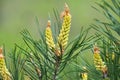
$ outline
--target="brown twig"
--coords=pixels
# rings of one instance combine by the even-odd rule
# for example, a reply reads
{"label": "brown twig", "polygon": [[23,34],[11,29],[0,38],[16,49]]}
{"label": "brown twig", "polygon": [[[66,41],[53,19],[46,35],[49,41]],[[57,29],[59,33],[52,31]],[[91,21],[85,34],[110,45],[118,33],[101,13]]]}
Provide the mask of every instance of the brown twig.
{"label": "brown twig", "polygon": [[53,76],[53,80],[58,80],[56,79],[58,70],[60,65],[60,60],[59,56],[56,60],[55,65],[54,63],[55,70]]}

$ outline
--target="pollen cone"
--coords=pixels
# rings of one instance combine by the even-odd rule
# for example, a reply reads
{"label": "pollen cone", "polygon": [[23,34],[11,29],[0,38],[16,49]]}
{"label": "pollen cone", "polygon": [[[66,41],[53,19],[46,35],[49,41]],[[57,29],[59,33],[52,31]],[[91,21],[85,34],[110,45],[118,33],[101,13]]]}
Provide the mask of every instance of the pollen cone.
{"label": "pollen cone", "polygon": [[11,75],[6,67],[4,58],[3,53],[3,51],[1,47],[0,50],[0,74],[3,80],[12,80],[11,77]]}
{"label": "pollen cone", "polygon": [[45,33],[46,38],[46,42],[49,48],[51,49],[55,49],[55,45],[53,40],[52,33],[50,26],[51,26],[50,20],[48,20],[48,21]]}
{"label": "pollen cone", "polygon": [[65,8],[62,14],[63,19],[62,28],[60,31],[60,33],[58,37],[58,45],[59,45],[63,48],[61,49],[65,49],[66,46],[68,42],[68,38],[70,30],[71,22],[71,16],[69,10],[69,8],[67,4],[65,4]]}

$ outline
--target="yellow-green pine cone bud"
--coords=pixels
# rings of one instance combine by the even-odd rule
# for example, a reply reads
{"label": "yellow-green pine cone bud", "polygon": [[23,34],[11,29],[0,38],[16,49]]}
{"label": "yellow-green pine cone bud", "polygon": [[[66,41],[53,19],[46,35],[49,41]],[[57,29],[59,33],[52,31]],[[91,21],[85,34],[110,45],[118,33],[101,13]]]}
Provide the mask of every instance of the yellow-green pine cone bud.
{"label": "yellow-green pine cone bud", "polygon": [[51,28],[50,29],[51,24],[49,20],[48,21],[47,27],[45,33],[46,38],[46,42],[49,48],[51,49],[55,49],[55,45],[53,40]]}
{"label": "yellow-green pine cone bud", "polygon": [[62,14],[63,19],[62,28],[60,31],[60,33],[58,37],[58,44],[62,46],[63,50],[67,44],[68,40],[69,32],[70,32],[71,20],[71,16],[69,12],[69,8],[67,4],[65,4],[65,9],[63,13]]}
{"label": "yellow-green pine cone bud", "polygon": [[103,62],[101,57],[100,54],[99,48],[96,46],[94,46],[94,64],[97,70],[103,70],[101,69],[105,66],[104,62]]}
{"label": "yellow-green pine cone bud", "polygon": [[112,53],[112,60],[116,59],[115,58],[115,53]]}
{"label": "yellow-green pine cone bud", "polygon": [[82,72],[82,80],[87,80],[88,79],[88,75],[85,71],[83,74]]}
{"label": "yellow-green pine cone bud", "polygon": [[86,67],[84,66],[83,65],[83,70],[84,72],[80,75],[82,76],[82,80],[87,80],[88,79],[88,75],[87,71],[88,71]]}
{"label": "yellow-green pine cone bud", "polygon": [[2,48],[0,48],[0,75],[1,75],[3,80],[11,80],[11,76],[7,68],[6,67],[4,57],[2,53]]}

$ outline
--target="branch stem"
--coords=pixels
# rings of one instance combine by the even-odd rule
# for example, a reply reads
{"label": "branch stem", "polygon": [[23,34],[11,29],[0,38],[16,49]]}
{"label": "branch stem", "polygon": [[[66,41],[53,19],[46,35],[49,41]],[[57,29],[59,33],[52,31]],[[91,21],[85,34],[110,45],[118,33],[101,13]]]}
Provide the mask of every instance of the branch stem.
{"label": "branch stem", "polygon": [[60,59],[58,58],[55,63],[54,66],[55,68],[53,76],[53,80],[58,80],[56,79],[58,70],[60,65]]}

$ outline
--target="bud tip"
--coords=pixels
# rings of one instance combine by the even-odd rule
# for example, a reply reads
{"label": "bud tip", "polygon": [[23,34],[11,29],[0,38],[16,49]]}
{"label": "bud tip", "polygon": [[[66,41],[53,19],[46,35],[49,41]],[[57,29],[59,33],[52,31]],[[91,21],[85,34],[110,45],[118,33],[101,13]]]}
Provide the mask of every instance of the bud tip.
{"label": "bud tip", "polygon": [[49,20],[48,19],[47,27],[50,27],[51,25],[51,21]]}

